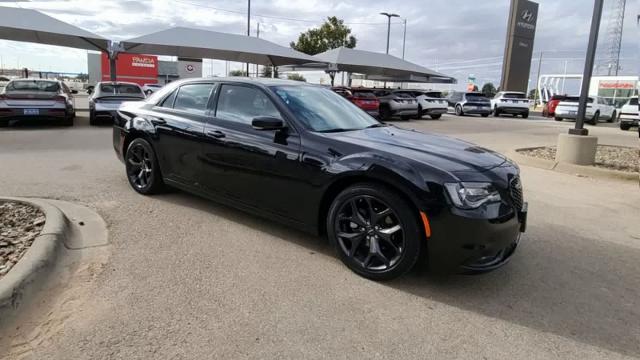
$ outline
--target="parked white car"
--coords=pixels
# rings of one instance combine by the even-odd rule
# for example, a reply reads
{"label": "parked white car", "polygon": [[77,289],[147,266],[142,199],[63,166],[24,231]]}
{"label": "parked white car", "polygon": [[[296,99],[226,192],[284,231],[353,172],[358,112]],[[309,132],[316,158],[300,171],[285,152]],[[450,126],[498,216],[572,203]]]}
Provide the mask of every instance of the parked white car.
{"label": "parked white car", "polygon": [[146,84],[144,84],[142,88],[145,94],[148,96],[153,93],[157,91],[163,87],[163,85],[162,84],[152,83],[154,84],[148,83]]}
{"label": "parked white car", "polygon": [[629,130],[631,126],[639,126],[640,118],[638,102],[638,96],[630,98],[620,110],[619,120],[620,122],[620,129],[625,130]]}
{"label": "parked white car", "polygon": [[502,114],[510,114],[514,116],[520,115],[524,118],[528,118],[529,114],[529,100],[524,92],[501,91],[497,93],[491,101],[491,107],[492,107],[494,116],[498,117]]}
{"label": "parked white car", "polygon": [[[447,102],[440,91],[420,90],[403,90],[400,92],[404,92],[415,97],[418,103],[418,116],[421,117],[427,115],[434,119],[439,119],[443,114],[447,113]],[[401,91],[397,90],[396,93]]]}
{"label": "parked white car", "polygon": [[[605,98],[594,96],[590,96],[588,99],[585,117],[586,122],[592,125],[596,125],[598,121],[603,119],[609,122],[613,122],[616,118],[616,108],[608,103]],[[559,103],[555,111],[555,120],[560,121],[567,119],[575,120],[577,116],[579,96],[567,96],[564,100]]]}

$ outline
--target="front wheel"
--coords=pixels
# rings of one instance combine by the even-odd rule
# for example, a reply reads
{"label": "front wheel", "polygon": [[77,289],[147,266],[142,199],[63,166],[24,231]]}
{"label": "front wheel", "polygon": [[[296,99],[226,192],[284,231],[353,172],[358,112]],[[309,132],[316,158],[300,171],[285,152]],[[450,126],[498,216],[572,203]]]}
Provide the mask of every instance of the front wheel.
{"label": "front wheel", "polygon": [[499,117],[500,116],[500,112],[497,106],[494,106],[494,115],[495,117]]}
{"label": "front wheel", "polygon": [[615,121],[616,117],[616,111],[614,110],[610,118],[608,119],[607,120],[608,123],[613,123]]}
{"label": "front wheel", "polygon": [[68,114],[61,121],[63,126],[67,126],[67,127],[75,125],[74,124],[74,117],[72,114]]}
{"label": "front wheel", "polygon": [[145,139],[137,138],[132,141],[127,150],[125,157],[125,167],[128,180],[133,189],[140,194],[149,195],[161,192],[164,188],[164,184],[155,153],[151,145]]}
{"label": "front wheel", "polygon": [[555,116],[557,117],[554,117],[555,121],[563,121],[563,118],[559,117]]}
{"label": "front wheel", "polygon": [[328,237],[335,248],[341,261],[353,271],[362,276],[374,280],[389,280],[400,276],[409,271],[416,264],[424,237],[418,224],[418,217],[406,201],[394,191],[383,185],[364,183],[352,186],[344,190],[335,198],[329,210],[326,224]]}
{"label": "front wheel", "polygon": [[431,119],[436,120],[441,118],[442,114],[432,114],[434,115],[430,115]]}
{"label": "front wheel", "polygon": [[455,114],[458,116],[464,116],[464,113],[461,106],[459,105],[458,104],[455,108]]}
{"label": "front wheel", "polygon": [[625,131],[629,130],[631,126],[628,124],[626,124],[620,123],[620,129]]}

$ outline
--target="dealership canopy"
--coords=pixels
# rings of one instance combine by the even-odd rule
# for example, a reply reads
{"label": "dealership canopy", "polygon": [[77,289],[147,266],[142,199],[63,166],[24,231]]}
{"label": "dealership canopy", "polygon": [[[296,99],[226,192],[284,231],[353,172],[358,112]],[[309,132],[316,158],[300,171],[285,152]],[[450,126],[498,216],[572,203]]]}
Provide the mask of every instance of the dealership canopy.
{"label": "dealership canopy", "polygon": [[61,21],[35,10],[10,7],[0,7],[0,39],[53,45],[100,51],[107,51],[109,41],[102,37],[69,24]]}
{"label": "dealership canopy", "polygon": [[259,38],[233,34],[181,27],[172,28],[120,42],[125,52],[175,56],[186,58],[209,58],[266,65],[273,65],[277,66],[289,64],[299,64],[319,61],[313,57]]}
{"label": "dealership canopy", "polygon": [[444,83],[456,83],[455,79],[446,75],[396,57],[391,55],[380,53],[341,47],[315,55],[316,61],[328,63],[328,66],[323,66],[319,64],[305,64],[301,66],[288,66],[284,70],[325,70],[344,71],[366,75],[367,79],[384,81],[407,82]]}

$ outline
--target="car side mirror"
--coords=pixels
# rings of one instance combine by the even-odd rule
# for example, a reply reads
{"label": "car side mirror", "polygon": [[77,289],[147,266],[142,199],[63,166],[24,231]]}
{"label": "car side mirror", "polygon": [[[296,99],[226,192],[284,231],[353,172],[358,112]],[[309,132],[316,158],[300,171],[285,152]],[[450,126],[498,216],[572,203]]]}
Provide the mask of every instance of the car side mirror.
{"label": "car side mirror", "polygon": [[71,93],[74,94],[78,94],[78,90],[71,90]]}
{"label": "car side mirror", "polygon": [[279,130],[285,128],[283,120],[273,117],[257,117],[253,119],[251,124],[254,129],[261,130]]}

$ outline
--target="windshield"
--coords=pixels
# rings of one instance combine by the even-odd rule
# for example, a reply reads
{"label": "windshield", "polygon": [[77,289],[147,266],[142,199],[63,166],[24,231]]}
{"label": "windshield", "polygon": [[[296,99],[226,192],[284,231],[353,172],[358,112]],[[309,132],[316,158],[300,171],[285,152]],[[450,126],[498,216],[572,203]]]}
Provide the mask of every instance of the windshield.
{"label": "windshield", "polygon": [[5,90],[8,92],[11,91],[25,91],[48,92],[57,92],[59,89],[59,83],[50,81],[30,80],[19,80],[17,81],[12,81],[7,85]]}
{"label": "windshield", "polygon": [[628,105],[636,105],[637,107],[638,103],[638,98],[631,98],[629,101]]}
{"label": "windshield", "polygon": [[136,85],[130,84],[101,84],[100,89],[102,95],[114,94],[125,95],[136,95],[143,96],[142,90]]}
{"label": "windshield", "polygon": [[278,95],[295,116],[311,130],[319,132],[332,132],[354,130],[362,129],[376,125],[380,125],[379,122],[344,98],[330,90],[314,86],[277,86],[272,88],[274,92]]}
{"label": "windshield", "polygon": [[503,97],[507,99],[525,99],[526,97],[524,93],[505,93]]}

